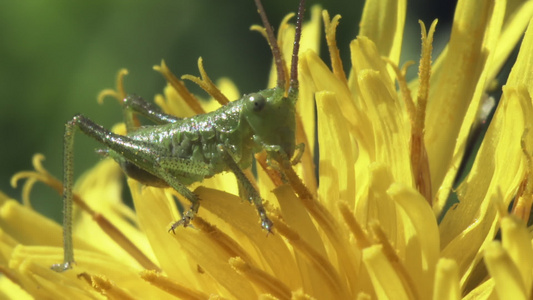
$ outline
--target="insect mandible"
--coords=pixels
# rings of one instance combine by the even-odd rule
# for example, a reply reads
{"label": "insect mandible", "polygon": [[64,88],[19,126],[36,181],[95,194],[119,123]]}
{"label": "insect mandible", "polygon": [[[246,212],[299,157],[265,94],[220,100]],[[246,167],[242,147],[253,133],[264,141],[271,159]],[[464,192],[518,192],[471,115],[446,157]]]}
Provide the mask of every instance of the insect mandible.
{"label": "insect mandible", "polygon": [[[182,219],[174,223],[168,231],[173,231],[179,226],[188,226],[198,211],[201,200],[186,186],[225,171],[232,171],[240,183],[244,196],[254,204],[260,217],[262,227],[270,233],[273,223],[267,216],[259,194],[241,170],[251,166],[253,154],[265,150],[269,158],[281,165],[287,165],[297,150],[296,158],[300,156],[303,150],[303,144],[295,145],[295,106],[298,96],[298,54],[305,0],[300,0],[297,17],[288,91],[286,91],[286,79],[279,47],[260,0],[254,0],[266,31],[277,71],[277,87],[245,95],[241,99],[231,102],[215,111],[188,118],[180,118],[163,113],[155,106],[136,96],[127,96],[122,102],[128,133],[123,136],[106,129],[80,114],[76,115],[65,125],[64,146],[63,210],[64,258],[63,263],[51,266],[55,271],[63,271],[72,267],[74,260],[71,224],[72,220],[73,150],[74,134],[77,128],[108,148],[102,151],[118,163],[126,175],[146,185],[160,187],[171,187],[191,202],[191,207],[183,214]],[[134,128],[133,113],[142,115],[157,124]]]}

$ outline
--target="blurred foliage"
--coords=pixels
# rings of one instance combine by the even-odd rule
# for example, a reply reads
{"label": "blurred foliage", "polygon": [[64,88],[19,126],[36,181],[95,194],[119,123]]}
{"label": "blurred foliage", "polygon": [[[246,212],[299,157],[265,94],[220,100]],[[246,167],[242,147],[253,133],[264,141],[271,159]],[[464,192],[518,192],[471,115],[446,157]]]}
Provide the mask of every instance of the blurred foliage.
{"label": "blurred foliage", "polygon": [[[126,68],[131,72],[126,78],[126,92],[138,94],[151,101],[156,93],[160,93],[165,84],[163,78],[151,68],[164,59],[176,75],[191,74],[197,75],[197,58],[202,55],[207,72],[213,80],[226,76],[234,80],[242,94],[265,88],[271,61],[271,55],[265,40],[258,34],[249,30],[250,25],[261,23],[252,0],[217,1],[197,0],[109,1],[98,0],[90,1],[1,1],[0,8],[0,190],[20,200],[20,187],[15,190],[9,186],[10,177],[18,171],[31,169],[31,157],[38,152],[46,156],[45,167],[60,179],[62,175],[62,145],[64,125],[75,113],[82,113],[108,128],[121,120],[121,110],[116,101],[109,99],[102,105],[96,104],[96,96],[101,89],[114,87],[116,73],[121,68]],[[363,1],[310,1],[307,6],[318,3],[329,10],[330,15],[341,14],[342,18],[338,31],[339,44],[346,66],[350,66],[348,44],[356,35]],[[75,144],[75,178],[100,159],[94,151],[99,145],[78,133]],[[61,198],[47,187],[37,184],[32,193],[32,203],[38,209],[57,220],[61,214]],[[297,10],[297,1],[268,1],[264,4],[271,23],[276,26],[284,15]],[[443,1],[430,1],[425,7],[411,2],[409,7],[420,10],[409,14],[416,15],[428,8],[434,9],[422,19],[428,24],[438,13],[449,19],[455,1],[450,1],[445,10],[440,9]],[[418,16],[408,18],[409,37],[415,37],[404,42],[408,47],[406,59],[416,59],[419,46]],[[439,28],[446,28],[445,22],[440,21]]]}

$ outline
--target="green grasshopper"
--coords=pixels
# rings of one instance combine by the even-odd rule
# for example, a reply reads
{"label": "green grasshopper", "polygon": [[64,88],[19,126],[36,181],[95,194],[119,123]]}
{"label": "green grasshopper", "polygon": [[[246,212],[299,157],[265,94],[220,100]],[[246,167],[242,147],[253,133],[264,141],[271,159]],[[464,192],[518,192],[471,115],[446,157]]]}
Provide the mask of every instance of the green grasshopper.
{"label": "green grasshopper", "polygon": [[[160,187],[172,187],[192,203],[191,207],[183,214],[182,219],[174,223],[168,231],[173,231],[180,226],[188,226],[199,209],[200,199],[186,186],[225,171],[233,172],[240,184],[243,196],[254,204],[260,216],[262,227],[270,233],[274,224],[267,216],[259,194],[241,170],[251,166],[253,154],[265,150],[270,160],[274,160],[279,166],[287,166],[298,148],[295,162],[303,151],[303,144],[295,146],[295,106],[298,96],[298,54],[305,0],[301,0],[299,4],[291,66],[289,87],[287,93],[285,89],[286,78],[279,47],[260,0],[255,0],[261,18],[267,34],[277,70],[277,87],[249,94],[220,108],[216,111],[188,118],[179,118],[163,113],[155,106],[136,96],[127,96],[123,101],[125,121],[128,132],[125,136],[113,133],[80,114],[76,115],[65,125],[64,146],[64,170],[63,187],[64,215],[63,223],[64,231],[64,262],[51,267],[57,271],[63,271],[72,267],[74,260],[72,237],[72,220],[73,150],[74,134],[77,128],[106,147],[102,152],[117,161],[126,175],[146,185]],[[134,112],[142,115],[157,124],[135,128],[133,116]]]}

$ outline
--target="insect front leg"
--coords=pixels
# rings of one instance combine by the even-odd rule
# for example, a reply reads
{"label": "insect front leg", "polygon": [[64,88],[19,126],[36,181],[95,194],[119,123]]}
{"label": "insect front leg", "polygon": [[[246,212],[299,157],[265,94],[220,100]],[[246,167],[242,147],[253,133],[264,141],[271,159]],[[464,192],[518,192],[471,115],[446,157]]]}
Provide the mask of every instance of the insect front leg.
{"label": "insect front leg", "polygon": [[157,124],[162,124],[175,123],[181,119],[177,117],[167,114],[163,113],[157,106],[151,103],[146,101],[141,97],[134,95],[128,95],[123,101],[124,120],[126,125],[127,131],[130,132],[134,131],[136,127],[134,122],[133,113],[137,113],[143,116]]}
{"label": "insect front leg", "polygon": [[[275,170],[283,174],[282,170],[291,167],[292,163],[287,153],[285,153],[281,147],[277,145],[264,145],[263,143],[262,148],[266,150],[267,156],[266,160],[268,165]],[[297,159],[299,159],[300,154],[297,154]]]}
{"label": "insect front leg", "polygon": [[218,149],[222,155],[224,161],[234,174],[242,187],[245,194],[248,200],[252,202],[255,206],[257,210],[261,220],[261,226],[269,232],[272,232],[273,222],[267,217],[266,212],[263,206],[262,199],[257,191],[245,175],[239,166],[235,161],[229,152],[227,148],[223,145],[218,145]]}
{"label": "insect front leg", "polygon": [[200,205],[200,200],[196,194],[189,190],[187,186],[183,184],[173,176],[162,168],[163,169],[159,176],[163,178],[167,183],[179,193],[186,198],[191,202],[191,207],[183,214],[182,219],[172,224],[168,231],[175,233],[175,229],[180,226],[187,227],[198,212]]}

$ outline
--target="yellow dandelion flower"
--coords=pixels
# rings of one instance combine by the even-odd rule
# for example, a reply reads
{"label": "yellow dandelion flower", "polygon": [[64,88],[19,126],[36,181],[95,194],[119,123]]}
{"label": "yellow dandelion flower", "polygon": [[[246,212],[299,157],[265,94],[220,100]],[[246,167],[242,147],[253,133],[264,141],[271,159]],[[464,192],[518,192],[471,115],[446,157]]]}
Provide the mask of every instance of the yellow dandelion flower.
{"label": "yellow dandelion flower", "polygon": [[[341,16],[330,17],[327,12],[313,6],[310,21],[304,26],[300,60],[297,141],[308,145],[299,164],[281,174],[267,165],[265,155],[257,154],[257,187],[267,203],[267,211],[274,224],[273,235],[262,230],[254,207],[238,198],[239,186],[232,174],[220,174],[192,187],[203,203],[192,228],[178,228],[174,235],[165,231],[172,220],[180,219],[176,205],[183,198],[173,190],[147,187],[132,179],[127,179],[135,207],[134,211],[122,203],[120,168],[106,158],[78,180],[75,189],[74,249],[77,261],[73,269],[59,274],[49,268],[63,256],[61,227],[32,210],[28,204],[31,186],[39,180],[62,192],[62,184],[44,169],[41,155],[34,156],[35,171],[17,173],[12,182],[25,178],[22,205],[0,193],[0,296],[15,298],[93,299],[105,297],[113,299],[179,298],[292,299],[531,299],[533,287],[533,251],[531,229],[527,227],[533,201],[533,21],[533,1],[502,1],[459,0],[448,45],[432,63],[432,40],[438,24],[434,21],[428,29],[421,22],[422,48],[418,77],[409,82],[405,78],[407,65],[399,66],[406,7],[406,1],[373,1],[366,2],[358,36],[350,45],[352,68],[344,71],[334,36]],[[154,100],[165,112],[185,117],[212,110],[240,94],[229,80],[212,83],[199,60],[200,77],[183,76],[201,85],[214,99],[199,103],[164,63],[154,68],[169,81],[164,93]],[[459,186],[454,186],[470,135],[482,110],[495,77],[522,36],[521,47],[471,169]],[[287,63],[295,29],[284,19],[277,38]],[[331,66],[326,65],[316,53],[323,19]],[[125,97],[122,81],[125,71],[119,72],[117,90],[105,90],[100,96]],[[450,194],[457,194],[458,202],[449,207]],[[122,123],[113,131],[124,133]]]}

